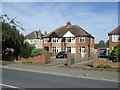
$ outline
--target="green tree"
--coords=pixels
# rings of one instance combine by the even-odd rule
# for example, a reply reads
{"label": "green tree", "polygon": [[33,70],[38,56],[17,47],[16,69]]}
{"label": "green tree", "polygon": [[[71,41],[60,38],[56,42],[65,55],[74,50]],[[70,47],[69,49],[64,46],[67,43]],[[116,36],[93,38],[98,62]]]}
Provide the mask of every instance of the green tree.
{"label": "green tree", "polygon": [[[19,30],[16,28],[20,27],[23,31],[23,29],[20,25],[16,24],[20,22],[18,22],[14,19],[8,19],[10,18],[6,15],[2,15],[2,21],[0,23],[2,24],[2,28],[0,28],[0,32],[2,32],[2,41],[1,39],[0,43],[2,43],[2,51],[4,52],[8,47],[10,49],[14,49],[14,53],[17,57],[19,55],[21,51],[20,50],[21,46],[24,45],[24,38],[25,40],[24,35],[20,34]],[[7,22],[6,20],[7,17]],[[2,53],[4,54],[6,53],[4,53]]]}
{"label": "green tree", "polygon": [[120,62],[120,44],[116,46],[115,46],[109,57],[111,61],[112,60],[114,62]]}

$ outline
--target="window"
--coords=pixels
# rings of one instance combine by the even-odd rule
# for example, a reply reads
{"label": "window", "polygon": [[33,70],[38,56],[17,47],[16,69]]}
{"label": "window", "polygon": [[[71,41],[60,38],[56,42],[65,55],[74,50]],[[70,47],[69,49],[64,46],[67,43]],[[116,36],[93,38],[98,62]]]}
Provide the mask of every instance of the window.
{"label": "window", "polygon": [[53,53],[57,53],[61,51],[61,48],[59,47],[52,47],[52,51]]}
{"label": "window", "polygon": [[80,39],[80,43],[84,43],[85,41],[85,37],[82,37],[81,35]]}
{"label": "window", "polygon": [[81,47],[79,48],[80,52],[81,53],[85,53],[85,47]]}
{"label": "window", "polygon": [[53,43],[60,43],[60,38],[52,38],[51,41]]}
{"label": "window", "polygon": [[76,48],[74,47],[66,47],[66,52],[69,53],[76,53]]}
{"label": "window", "polygon": [[35,39],[29,39],[30,41],[30,43],[35,43],[34,40]]}
{"label": "window", "polygon": [[114,42],[118,42],[119,36],[120,35],[115,35],[117,34],[113,35],[112,36],[112,41]]}
{"label": "window", "polygon": [[65,40],[66,43],[75,43],[75,37],[66,37]]}
{"label": "window", "polygon": [[48,43],[49,39],[50,38],[44,38],[44,43]]}

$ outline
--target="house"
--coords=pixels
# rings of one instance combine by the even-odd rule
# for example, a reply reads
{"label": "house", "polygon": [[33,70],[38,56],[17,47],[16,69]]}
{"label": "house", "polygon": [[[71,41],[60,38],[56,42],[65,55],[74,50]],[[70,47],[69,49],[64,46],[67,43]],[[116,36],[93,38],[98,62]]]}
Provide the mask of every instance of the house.
{"label": "house", "polygon": [[26,40],[24,41],[27,42],[32,46],[35,46],[37,48],[42,48],[42,39],[41,38],[45,35],[42,34],[40,30],[38,31],[34,31],[30,33],[25,36]]}
{"label": "house", "polygon": [[42,45],[44,49],[53,53],[53,55],[56,55],[58,52],[62,51],[66,51],[67,53],[76,54],[78,56],[83,57],[92,55],[94,51],[94,37],[83,29],[77,25],[71,25],[71,23],[69,22],[64,26],[62,26],[58,28],[50,33],[44,36],[43,37],[43,45]]}
{"label": "house", "polygon": [[109,47],[110,53],[113,49],[115,45],[116,46],[119,44],[120,40],[120,25],[119,27],[115,29],[109,33],[108,32],[109,40]]}

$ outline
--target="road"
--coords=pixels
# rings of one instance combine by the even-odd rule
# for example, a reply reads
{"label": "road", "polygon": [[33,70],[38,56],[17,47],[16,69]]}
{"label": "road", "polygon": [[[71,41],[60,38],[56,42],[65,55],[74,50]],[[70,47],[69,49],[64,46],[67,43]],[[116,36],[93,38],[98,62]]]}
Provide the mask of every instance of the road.
{"label": "road", "polygon": [[[48,74],[38,73],[26,71],[15,70],[11,69],[7,69],[3,68],[2,71],[2,79],[3,87],[7,87],[5,86],[4,85],[9,85],[14,87],[25,88],[118,88],[118,84],[117,82],[113,82],[100,80],[87,79],[74,77],[63,76],[55,75]],[[10,88],[12,88],[11,86]]]}

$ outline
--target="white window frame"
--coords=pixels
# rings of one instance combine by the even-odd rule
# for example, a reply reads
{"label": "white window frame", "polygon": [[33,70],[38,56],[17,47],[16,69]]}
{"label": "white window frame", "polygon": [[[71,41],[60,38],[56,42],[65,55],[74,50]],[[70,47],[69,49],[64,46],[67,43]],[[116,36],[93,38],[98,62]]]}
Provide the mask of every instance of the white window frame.
{"label": "white window frame", "polygon": [[44,38],[44,43],[48,43],[49,39],[50,38]]}
{"label": "white window frame", "polygon": [[114,34],[113,36],[112,34],[112,42],[119,42],[119,35],[118,34]]}
{"label": "white window frame", "polygon": [[[65,37],[65,42],[67,43],[75,43],[76,39],[75,37]],[[70,42],[69,41],[70,39]]]}
{"label": "white window frame", "polygon": [[[79,42],[81,43],[85,43],[85,37],[84,36],[80,36],[80,38]],[[83,40],[82,42],[80,41]]]}
{"label": "white window frame", "polygon": [[52,47],[52,53],[57,53],[61,51],[61,48],[59,47]]}
{"label": "white window frame", "polygon": [[60,43],[61,41],[61,39],[56,37],[55,37],[51,39],[51,43]]}
{"label": "white window frame", "polygon": [[36,42],[35,41],[34,39],[33,39],[29,39],[29,41],[31,44]]}
{"label": "white window frame", "polygon": [[[85,48],[86,47],[79,47],[79,53],[85,53]],[[84,48],[84,52],[83,49],[83,48]]]}
{"label": "white window frame", "polygon": [[[69,53],[76,53],[76,47],[70,47],[66,47],[66,52]],[[68,48],[70,49],[70,52],[68,52]]]}

